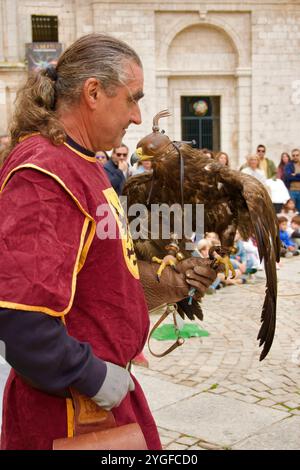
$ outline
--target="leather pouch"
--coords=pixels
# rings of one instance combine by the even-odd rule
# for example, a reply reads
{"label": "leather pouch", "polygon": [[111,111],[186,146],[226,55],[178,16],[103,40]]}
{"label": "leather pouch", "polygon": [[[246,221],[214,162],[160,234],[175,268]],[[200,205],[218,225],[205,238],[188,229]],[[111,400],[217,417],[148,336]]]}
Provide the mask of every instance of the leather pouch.
{"label": "leather pouch", "polygon": [[74,407],[74,418],[75,422],[74,437],[64,438],[57,439],[53,441],[53,450],[147,450],[147,446],[141,429],[138,423],[133,423],[121,426],[117,426],[112,412],[101,409],[93,400],[72,390],[72,396]]}

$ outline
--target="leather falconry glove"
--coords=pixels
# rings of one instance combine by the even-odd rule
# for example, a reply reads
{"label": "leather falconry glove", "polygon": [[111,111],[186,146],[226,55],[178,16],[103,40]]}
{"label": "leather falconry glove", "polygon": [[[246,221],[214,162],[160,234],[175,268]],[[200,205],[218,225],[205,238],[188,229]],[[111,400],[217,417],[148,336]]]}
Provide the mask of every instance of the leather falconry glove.
{"label": "leather falconry glove", "polygon": [[103,409],[108,411],[115,407],[119,405],[125,397],[129,391],[133,391],[135,389],[135,385],[133,380],[128,371],[124,368],[110,362],[106,361],[107,371],[106,376],[102,385],[96,395],[92,399]]}
{"label": "leather falconry glove", "polygon": [[174,303],[188,297],[190,288],[193,287],[197,288],[194,298],[198,300],[203,297],[206,291],[216,278],[216,271],[211,267],[212,261],[208,259],[198,258],[191,257],[178,262],[176,265],[176,271],[170,267],[166,267],[163,271],[159,283],[156,278],[157,264],[144,261],[138,261],[141,282],[144,290],[145,296],[149,311],[166,303]]}

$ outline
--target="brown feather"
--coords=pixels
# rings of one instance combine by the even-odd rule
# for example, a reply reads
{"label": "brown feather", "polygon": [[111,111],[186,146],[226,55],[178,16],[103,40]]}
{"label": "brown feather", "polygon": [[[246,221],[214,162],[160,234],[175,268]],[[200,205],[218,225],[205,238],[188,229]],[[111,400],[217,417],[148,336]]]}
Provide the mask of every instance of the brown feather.
{"label": "brown feather", "polygon": [[[277,286],[276,263],[279,259],[280,253],[280,245],[277,219],[268,193],[262,184],[252,177],[228,168],[205,156],[198,150],[194,149],[183,143],[180,147],[180,152],[184,159],[184,181],[183,192],[185,204],[204,204],[204,217],[205,231],[215,232],[219,235],[222,246],[229,248],[233,246],[235,233],[238,229],[243,239],[247,239],[254,235],[257,241],[260,259],[263,259],[266,273],[266,292],[261,317],[262,324],[258,334],[259,344],[263,349],[261,353],[260,361],[266,356],[271,347],[275,331]],[[181,202],[180,169],[178,152],[172,144],[166,146],[164,140],[164,147],[162,151],[156,150],[154,157],[152,154],[153,175],[149,174],[140,175],[129,179],[124,188],[123,194],[128,197],[128,207],[135,203],[146,204],[159,204],[166,203],[170,205]],[[151,260],[152,256],[164,256],[167,240],[151,240],[149,226],[147,240],[135,240],[135,247],[138,258]],[[147,139],[147,147],[151,142],[151,134]],[[185,240],[180,240],[183,252]],[[143,140],[138,144],[143,146]],[[149,202],[150,191],[152,196]]]}

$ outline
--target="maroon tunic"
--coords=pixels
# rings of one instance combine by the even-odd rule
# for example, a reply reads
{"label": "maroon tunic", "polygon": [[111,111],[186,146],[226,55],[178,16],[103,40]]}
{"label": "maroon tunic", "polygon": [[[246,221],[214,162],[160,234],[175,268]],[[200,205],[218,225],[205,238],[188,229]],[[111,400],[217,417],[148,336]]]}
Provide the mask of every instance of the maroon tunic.
{"label": "maroon tunic", "polygon": [[[64,318],[68,333],[79,340],[90,343],[96,357],[124,366],[143,349],[148,333],[149,319],[131,238],[117,197],[101,167],[93,157],[88,157],[67,145],[55,146],[42,136],[35,135],[18,144],[5,163],[0,176],[2,196],[5,200],[5,213],[12,215],[5,225],[7,233],[2,236],[0,243],[0,307],[41,312],[46,314]],[[4,396],[1,444],[2,449],[51,449],[53,439],[67,436],[67,408],[65,399],[53,396],[32,388],[12,371],[7,383]],[[127,394],[119,407],[112,409],[118,425],[137,421],[143,430],[149,449],[161,449],[156,426],[141,388],[135,379],[136,385],[135,391]],[[29,190],[18,183],[18,171],[32,183]],[[41,184],[50,178],[55,181],[50,190]],[[13,201],[16,193],[22,210],[16,210]],[[110,233],[110,237],[102,236],[105,231]]]}

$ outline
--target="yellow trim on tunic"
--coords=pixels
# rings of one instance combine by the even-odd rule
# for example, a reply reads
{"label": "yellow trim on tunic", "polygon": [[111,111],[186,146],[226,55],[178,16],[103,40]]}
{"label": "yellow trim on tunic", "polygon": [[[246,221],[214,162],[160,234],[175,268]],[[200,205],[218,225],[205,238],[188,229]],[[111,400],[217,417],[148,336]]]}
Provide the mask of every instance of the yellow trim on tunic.
{"label": "yellow trim on tunic", "polygon": [[139,273],[136,255],[134,249],[133,241],[130,232],[128,223],[127,218],[118,196],[114,189],[110,187],[102,191],[108,203],[112,213],[115,219],[119,229],[122,244],[123,256],[127,267],[130,272],[135,279],[140,279]]}
{"label": "yellow trim on tunic", "polygon": [[80,256],[77,274],[78,274],[84,265],[86,260],[87,255],[92,242],[93,241],[96,230],[96,223],[93,223],[91,227],[87,240],[84,246]]}
{"label": "yellow trim on tunic", "polygon": [[74,423],[75,415],[74,411],[73,402],[71,398],[67,398],[66,401],[67,421],[67,437],[73,437],[74,435]]}
{"label": "yellow trim on tunic", "polygon": [[[70,309],[72,305],[75,293],[76,281],[76,276],[82,268],[84,264],[90,247],[96,231],[96,224],[93,218],[83,208],[77,199],[60,178],[44,169],[32,164],[24,164],[12,170],[5,179],[0,189],[0,193],[2,192],[12,174],[23,168],[33,168],[54,178],[65,190],[72,198],[78,207],[85,216],[84,222],[80,239],[79,248],[77,255],[72,277],[72,286],[70,302],[67,308],[62,312],[57,312],[46,307],[36,306],[30,306],[22,304],[0,301],[0,306],[4,308],[12,308],[30,311],[40,311],[53,316],[60,316],[63,323],[66,327],[66,322],[64,316]],[[67,437],[74,437],[74,418],[75,416],[72,398],[67,398],[66,401],[67,427]],[[73,151],[89,161],[93,161],[96,160],[83,155],[76,151],[66,144]],[[91,222],[91,228],[86,243],[83,245],[88,228]],[[19,139],[21,141],[36,134],[32,134]]]}
{"label": "yellow trim on tunic", "polygon": [[[7,176],[1,187],[0,192],[2,192],[12,174],[19,170],[29,168],[37,170],[50,176],[58,182],[72,198],[85,217],[81,234],[80,241],[72,276],[71,297],[68,306],[62,311],[56,311],[44,306],[36,306],[0,300],[0,307],[16,309],[28,311],[38,311],[54,316],[61,316],[66,314],[71,308],[75,293],[77,275],[82,268],[84,264],[90,247],[96,231],[96,222],[90,214],[86,212],[77,199],[58,176],[44,169],[33,164],[24,164],[13,169]],[[90,223],[91,225],[90,232],[85,243],[86,236]]]}
{"label": "yellow trim on tunic", "polygon": [[24,141],[30,137],[37,135],[40,135],[40,132],[32,132],[34,133],[27,134],[20,137],[19,136],[18,143],[20,143]]}
{"label": "yellow trim on tunic", "polygon": [[97,163],[97,159],[94,157],[92,157],[88,156],[74,148],[65,142],[63,144],[67,147],[72,151],[77,154],[81,157],[88,161],[95,163]]}
{"label": "yellow trim on tunic", "polygon": [[[72,147],[72,146],[65,142],[63,142],[63,146],[64,145],[70,149],[72,151],[77,154],[81,157],[88,161],[95,163],[97,163],[97,159],[94,157],[90,157],[86,155],[78,150]],[[33,136],[37,135],[41,135],[41,133],[39,132],[32,132],[32,133],[21,136],[18,140],[18,143],[20,143],[24,141]]]}

